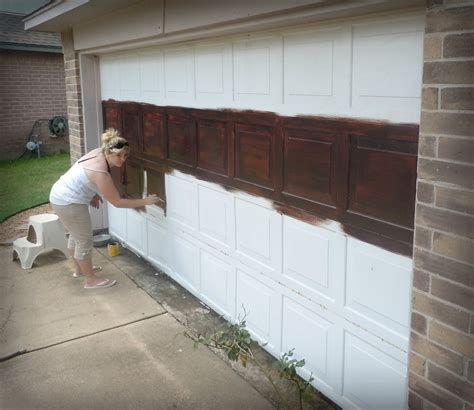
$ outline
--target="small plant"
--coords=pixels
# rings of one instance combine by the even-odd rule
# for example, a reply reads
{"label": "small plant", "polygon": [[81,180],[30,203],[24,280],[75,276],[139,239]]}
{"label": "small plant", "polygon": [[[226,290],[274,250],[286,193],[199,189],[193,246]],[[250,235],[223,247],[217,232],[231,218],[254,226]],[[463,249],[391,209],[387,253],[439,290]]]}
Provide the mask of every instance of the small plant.
{"label": "small plant", "polygon": [[300,410],[303,408],[303,400],[306,396],[310,388],[311,384],[310,384],[314,379],[311,374],[309,379],[305,381],[298,377],[297,372],[297,368],[301,368],[306,364],[304,359],[299,360],[292,358],[294,349],[291,349],[290,351],[283,353],[279,360],[273,363],[273,367],[277,369],[280,379],[285,379],[295,384],[298,394]]}
{"label": "small plant", "polygon": [[[258,361],[254,353],[253,348],[257,347],[258,343],[252,340],[250,334],[246,328],[246,323],[245,318],[247,315],[244,308],[244,318],[239,320],[239,322],[234,324],[226,321],[214,327],[213,332],[209,335],[205,335],[192,331],[189,327],[185,334],[189,338],[193,339],[195,348],[202,344],[208,347],[219,349],[226,353],[227,357],[230,361],[239,362],[246,368],[249,359],[260,369],[272,386],[279,399],[281,405],[290,409],[289,401],[275,382],[269,370]],[[277,371],[279,378],[294,383],[298,396],[299,404],[299,408],[303,410],[303,401],[305,400],[310,389],[311,383],[314,379],[311,375],[308,381],[302,380],[297,374],[297,368],[303,367],[305,363],[304,359],[298,360],[292,358],[294,348],[283,354],[278,360],[273,363],[273,368]]]}

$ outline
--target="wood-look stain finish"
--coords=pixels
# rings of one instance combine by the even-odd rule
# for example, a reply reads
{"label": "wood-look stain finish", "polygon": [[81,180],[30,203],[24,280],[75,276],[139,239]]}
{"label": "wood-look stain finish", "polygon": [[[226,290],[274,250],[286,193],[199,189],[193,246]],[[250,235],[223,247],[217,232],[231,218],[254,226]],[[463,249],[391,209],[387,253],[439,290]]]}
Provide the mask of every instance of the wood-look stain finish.
{"label": "wood-look stain finish", "polygon": [[[313,224],[321,224],[326,219],[338,221],[348,234],[390,250],[409,255],[412,249],[417,155],[418,147],[418,125],[316,117],[284,117],[268,112],[225,110],[205,110],[175,107],[164,107],[126,102],[104,101],[103,108],[105,127],[114,127],[134,139],[131,158],[147,171],[152,188],[164,201],[164,173],[177,169],[208,181],[215,182],[230,190],[238,189],[273,200],[278,211]],[[132,184],[141,182],[135,178]]]}
{"label": "wood-look stain finish", "polygon": [[166,126],[166,114],[164,109],[157,109],[152,106],[144,106],[143,111],[143,153],[152,157],[159,159],[166,159],[167,143],[166,134],[165,130]]}
{"label": "wood-look stain finish", "polygon": [[141,198],[143,193],[144,184],[143,177],[143,168],[139,161],[133,159],[129,159],[126,164],[126,184],[125,191],[128,196],[134,198]]}
{"label": "wood-look stain finish", "polygon": [[121,133],[124,138],[126,138],[130,145],[131,153],[134,154],[141,154],[143,150],[143,136],[142,127],[143,129],[142,113],[140,104],[134,103],[130,103],[122,106],[121,114],[122,122],[122,128]]}

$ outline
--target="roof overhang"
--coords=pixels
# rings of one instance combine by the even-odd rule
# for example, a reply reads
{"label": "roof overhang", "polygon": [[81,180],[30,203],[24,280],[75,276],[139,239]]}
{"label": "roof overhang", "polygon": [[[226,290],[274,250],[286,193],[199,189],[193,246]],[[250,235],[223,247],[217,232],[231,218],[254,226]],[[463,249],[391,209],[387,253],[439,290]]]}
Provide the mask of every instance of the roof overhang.
{"label": "roof overhang", "polygon": [[123,0],[52,0],[52,1],[24,18],[25,30],[30,30],[50,32],[62,32],[72,27],[78,23],[94,19],[101,15],[109,13],[123,7],[129,6],[137,1]]}

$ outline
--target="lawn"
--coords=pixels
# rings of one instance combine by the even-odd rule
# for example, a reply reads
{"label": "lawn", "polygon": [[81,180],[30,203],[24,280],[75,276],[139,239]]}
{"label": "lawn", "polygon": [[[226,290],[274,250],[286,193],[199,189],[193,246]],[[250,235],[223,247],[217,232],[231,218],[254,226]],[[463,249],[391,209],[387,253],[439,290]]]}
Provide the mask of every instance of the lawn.
{"label": "lawn", "polygon": [[49,194],[51,187],[54,183],[70,166],[70,155],[66,153],[39,158],[23,159],[12,161],[0,161],[0,222],[12,215],[23,210],[48,202]]}

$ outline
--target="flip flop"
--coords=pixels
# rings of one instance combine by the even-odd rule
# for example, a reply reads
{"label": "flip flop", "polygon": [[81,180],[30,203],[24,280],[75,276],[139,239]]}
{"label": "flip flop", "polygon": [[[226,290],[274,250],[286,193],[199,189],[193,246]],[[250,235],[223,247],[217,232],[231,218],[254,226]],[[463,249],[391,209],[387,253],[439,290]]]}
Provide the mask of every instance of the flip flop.
{"label": "flip flop", "polygon": [[107,288],[113,286],[117,283],[116,280],[104,279],[104,280],[100,282],[95,285],[84,285],[85,290],[86,289],[90,289]]}
{"label": "flip flop", "polygon": [[[71,275],[75,278],[80,278],[84,277],[84,274],[82,273],[78,273],[76,272]],[[95,273],[101,271],[103,268],[100,266],[93,266],[93,272]]]}

